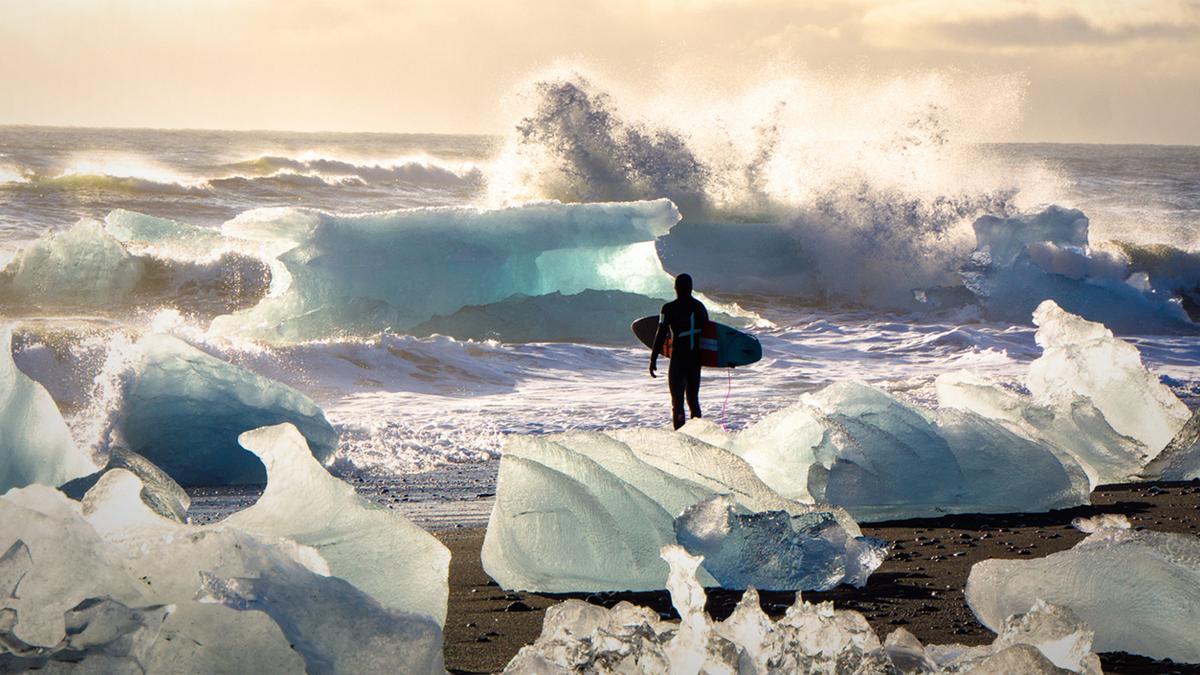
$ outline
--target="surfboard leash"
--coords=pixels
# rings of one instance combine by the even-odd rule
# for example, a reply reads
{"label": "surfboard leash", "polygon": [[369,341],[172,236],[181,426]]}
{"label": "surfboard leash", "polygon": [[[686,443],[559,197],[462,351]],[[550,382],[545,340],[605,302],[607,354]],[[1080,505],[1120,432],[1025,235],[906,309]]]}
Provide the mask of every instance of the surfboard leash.
{"label": "surfboard leash", "polygon": [[725,422],[727,406],[730,397],[732,380],[732,375],[733,369],[728,367],[727,372],[727,389],[722,408],[720,423],[722,430],[727,432],[728,431],[725,426]]}

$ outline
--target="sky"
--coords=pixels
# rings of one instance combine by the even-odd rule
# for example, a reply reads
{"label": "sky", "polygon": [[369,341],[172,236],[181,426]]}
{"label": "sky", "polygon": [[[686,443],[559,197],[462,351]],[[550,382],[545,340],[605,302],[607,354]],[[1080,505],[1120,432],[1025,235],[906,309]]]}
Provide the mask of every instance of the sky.
{"label": "sky", "polygon": [[793,72],[832,81],[845,76],[885,78],[934,71],[966,76],[1014,76],[1024,83],[1023,114],[1007,141],[1200,144],[1200,0],[1083,0],[1079,1],[963,0],[0,0],[0,124],[401,132],[504,133],[512,123],[505,102],[542,69],[565,62],[583,64],[629,90],[659,96],[673,91],[732,96],[763,79]]}

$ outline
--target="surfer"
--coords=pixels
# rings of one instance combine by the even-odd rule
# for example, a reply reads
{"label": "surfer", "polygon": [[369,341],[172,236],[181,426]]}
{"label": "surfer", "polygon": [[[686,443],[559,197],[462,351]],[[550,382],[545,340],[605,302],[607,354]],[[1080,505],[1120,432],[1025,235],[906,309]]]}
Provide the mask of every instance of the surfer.
{"label": "surfer", "polygon": [[701,356],[700,341],[702,328],[708,321],[708,313],[703,303],[692,297],[693,283],[689,273],[678,274],[675,280],[676,300],[666,303],[662,308],[649,362],[649,374],[656,378],[657,360],[669,336],[672,341],[668,374],[668,382],[671,397],[674,429],[678,429],[685,424],[684,407],[685,398],[691,418],[701,418],[701,411],[698,396],[701,372]]}

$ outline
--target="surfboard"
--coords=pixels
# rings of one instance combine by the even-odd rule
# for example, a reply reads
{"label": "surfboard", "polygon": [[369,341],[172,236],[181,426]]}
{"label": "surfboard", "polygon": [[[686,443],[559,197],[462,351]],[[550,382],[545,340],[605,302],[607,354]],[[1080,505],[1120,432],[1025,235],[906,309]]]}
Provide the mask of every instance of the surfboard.
{"label": "surfboard", "polygon": [[[762,358],[762,350],[760,342],[753,336],[726,325],[710,321],[702,327],[700,341],[702,365],[708,367],[733,367],[752,364]],[[631,325],[632,332],[643,344],[652,349],[658,325],[659,317],[656,315],[640,318]],[[668,337],[662,353],[669,358],[671,352],[671,338]]]}

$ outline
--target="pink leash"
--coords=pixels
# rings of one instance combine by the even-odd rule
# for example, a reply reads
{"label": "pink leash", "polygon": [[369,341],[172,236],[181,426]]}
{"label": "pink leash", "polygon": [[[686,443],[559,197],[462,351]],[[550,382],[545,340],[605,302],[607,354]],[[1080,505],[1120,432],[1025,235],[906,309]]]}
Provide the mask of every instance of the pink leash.
{"label": "pink leash", "polygon": [[720,423],[719,423],[723,431],[728,431],[725,426],[726,411],[730,396],[732,377],[732,368],[730,368],[727,373],[728,377],[727,382],[727,389],[722,408]]}

